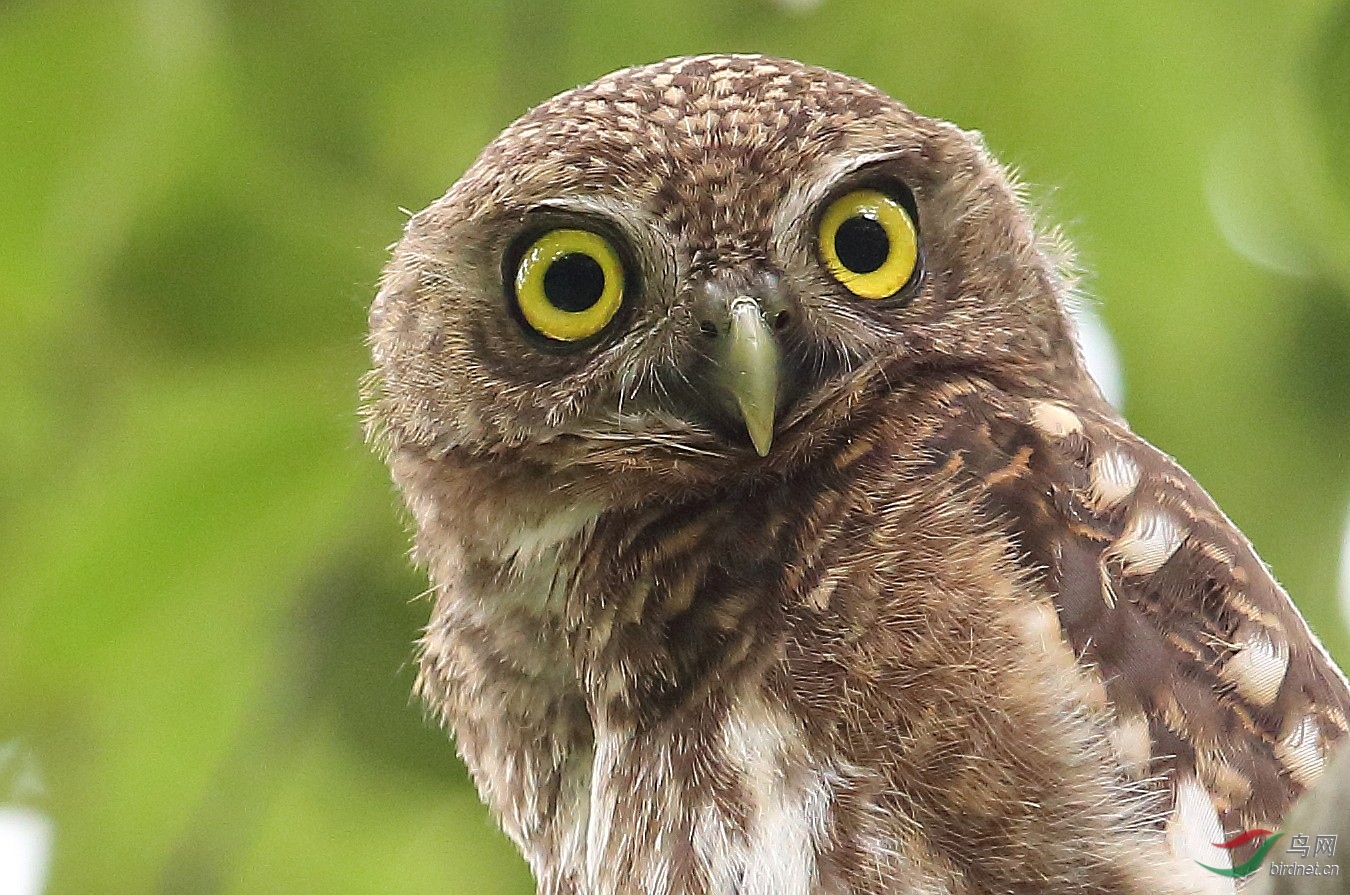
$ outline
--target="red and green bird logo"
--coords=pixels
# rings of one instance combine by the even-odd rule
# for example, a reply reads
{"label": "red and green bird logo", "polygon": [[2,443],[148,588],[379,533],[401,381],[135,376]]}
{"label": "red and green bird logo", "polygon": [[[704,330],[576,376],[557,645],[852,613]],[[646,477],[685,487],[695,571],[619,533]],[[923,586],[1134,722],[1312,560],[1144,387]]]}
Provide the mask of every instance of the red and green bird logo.
{"label": "red and green bird logo", "polygon": [[1212,843],[1216,847],[1221,848],[1230,852],[1261,837],[1270,837],[1263,842],[1249,859],[1238,865],[1230,868],[1221,868],[1210,866],[1199,861],[1195,862],[1205,869],[1219,875],[1232,878],[1240,878],[1245,877],[1256,871],[1274,844],[1283,835],[1266,829],[1252,829],[1240,833],[1228,841],[1220,843]]}

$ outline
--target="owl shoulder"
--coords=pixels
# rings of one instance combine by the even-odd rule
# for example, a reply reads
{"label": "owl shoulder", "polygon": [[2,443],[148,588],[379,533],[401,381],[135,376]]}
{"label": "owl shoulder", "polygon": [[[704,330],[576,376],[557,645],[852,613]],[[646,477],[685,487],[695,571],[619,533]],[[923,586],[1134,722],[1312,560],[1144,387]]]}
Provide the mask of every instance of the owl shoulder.
{"label": "owl shoulder", "polygon": [[1137,435],[1107,405],[1091,406],[965,378],[933,391],[939,421],[919,447],[927,465],[962,475],[991,524],[1005,532],[1018,556],[1053,598],[1063,636],[1082,664],[1100,674],[1118,723],[1122,765],[1169,783],[1174,796],[1194,778],[1211,797],[1225,830],[1279,819],[1297,795],[1319,777],[1334,746],[1346,736],[1350,697],[1345,678],[1241,532],[1183,468]]}

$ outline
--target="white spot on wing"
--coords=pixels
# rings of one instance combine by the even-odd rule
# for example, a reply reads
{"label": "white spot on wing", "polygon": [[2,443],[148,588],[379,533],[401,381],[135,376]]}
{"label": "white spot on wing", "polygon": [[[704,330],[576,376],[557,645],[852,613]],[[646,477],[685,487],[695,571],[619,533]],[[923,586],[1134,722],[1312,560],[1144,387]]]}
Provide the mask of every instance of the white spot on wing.
{"label": "white spot on wing", "polygon": [[1061,405],[1049,402],[1038,402],[1031,409],[1031,424],[1053,438],[1062,438],[1082,431],[1082,422],[1073,412]]}
{"label": "white spot on wing", "polygon": [[1208,792],[1195,776],[1189,774],[1178,781],[1174,793],[1174,810],[1168,823],[1166,835],[1169,848],[1176,858],[1179,872],[1184,878],[1180,881],[1200,895],[1230,895],[1234,892],[1234,881],[1201,868],[1196,862],[1215,868],[1228,869],[1232,867],[1229,853],[1213,844],[1225,841],[1224,829]]}
{"label": "white spot on wing", "polygon": [[1118,450],[1111,449],[1104,452],[1093,461],[1090,472],[1090,492],[1089,497],[1092,507],[1098,511],[1106,510],[1120,503],[1133,493],[1140,480],[1140,468],[1133,458]]}
{"label": "white spot on wing", "polygon": [[1292,778],[1305,787],[1313,784],[1320,775],[1325,764],[1325,753],[1319,724],[1312,716],[1304,716],[1297,723],[1290,726],[1275,746],[1276,757],[1287,767]]}
{"label": "white spot on wing", "polygon": [[1285,644],[1276,642],[1264,631],[1257,630],[1246,637],[1240,645],[1238,651],[1220,670],[1221,679],[1235,685],[1242,696],[1261,706],[1269,706],[1275,701],[1288,668],[1289,650]]}
{"label": "white spot on wing", "polygon": [[1189,531],[1180,525],[1165,511],[1153,509],[1137,513],[1110,549],[1110,553],[1121,561],[1127,574],[1147,575],[1157,571],[1178,550]]}

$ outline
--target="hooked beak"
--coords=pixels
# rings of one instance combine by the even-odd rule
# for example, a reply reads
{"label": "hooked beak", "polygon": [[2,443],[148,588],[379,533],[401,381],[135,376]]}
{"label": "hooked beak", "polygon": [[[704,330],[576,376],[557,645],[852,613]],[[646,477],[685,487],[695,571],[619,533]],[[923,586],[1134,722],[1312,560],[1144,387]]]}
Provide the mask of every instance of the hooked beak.
{"label": "hooked beak", "polygon": [[733,401],[745,425],[754,448],[761,457],[767,455],[772,443],[780,374],[780,350],[758,301],[743,295],[734,298],[728,306],[729,318],[724,337],[720,338],[716,351],[720,382]]}

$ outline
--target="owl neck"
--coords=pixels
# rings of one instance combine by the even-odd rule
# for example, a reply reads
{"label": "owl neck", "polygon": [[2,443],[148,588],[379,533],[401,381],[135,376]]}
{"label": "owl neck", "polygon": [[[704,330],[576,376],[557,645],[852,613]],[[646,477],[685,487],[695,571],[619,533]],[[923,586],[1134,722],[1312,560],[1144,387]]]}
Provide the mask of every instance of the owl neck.
{"label": "owl neck", "polygon": [[[802,542],[800,528],[816,518],[794,506],[804,484],[798,482],[641,511],[616,510],[569,498],[547,499],[558,491],[515,470],[492,487],[481,471],[412,461],[395,464],[419,525],[418,557],[430,567],[437,604],[423,644],[418,690],[452,729],[481,794],[530,862],[543,892],[623,892],[646,873],[645,891],[661,891],[660,876],[704,881],[687,891],[744,891],[803,892],[823,800],[820,777],[807,775],[803,730],[770,693],[769,670],[782,656],[783,606],[765,598],[766,589],[798,586],[783,551]],[[658,860],[646,846],[657,841],[684,844]],[[698,872],[672,873],[669,861],[688,861]]]}

